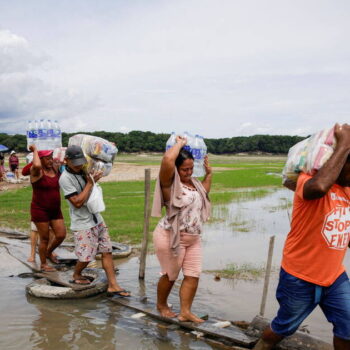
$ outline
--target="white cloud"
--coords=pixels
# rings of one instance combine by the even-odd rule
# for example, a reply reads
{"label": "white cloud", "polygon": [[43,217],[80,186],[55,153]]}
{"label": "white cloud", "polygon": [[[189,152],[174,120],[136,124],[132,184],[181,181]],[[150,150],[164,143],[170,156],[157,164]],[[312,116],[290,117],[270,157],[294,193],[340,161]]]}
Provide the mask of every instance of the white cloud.
{"label": "white cloud", "polygon": [[[34,0],[30,4],[15,0],[10,3],[0,3],[0,20],[5,29],[0,37],[0,129],[5,115],[18,115],[27,118],[38,115],[53,115],[61,120],[67,131],[98,130],[120,131],[125,125],[130,130],[148,130],[159,132],[181,131],[185,129],[209,137],[225,137],[258,133],[285,134],[310,133],[339,121],[347,121],[350,104],[347,94],[350,87],[350,48],[347,44],[347,34],[350,30],[350,3],[340,0],[335,7],[332,1],[237,0],[181,0],[174,2],[155,1],[122,3],[103,0],[98,3],[62,0],[59,6],[53,7],[44,2]],[[12,77],[5,79],[1,74],[6,71]],[[22,19],[17,19],[19,6]],[[16,126],[8,126],[6,130],[10,131]]]}
{"label": "white cloud", "polygon": [[[87,110],[91,110],[97,106],[96,98],[89,98],[68,89],[61,89],[40,78],[35,72],[43,70],[43,66],[49,59],[47,55],[42,55],[34,51],[26,39],[12,33],[8,30],[0,30],[0,128],[1,132],[24,133],[26,126],[26,121],[32,119],[48,118],[55,119],[63,119],[68,117],[70,121],[74,120],[75,114],[79,114]],[[76,127],[85,127],[87,123],[83,123],[76,122]]]}

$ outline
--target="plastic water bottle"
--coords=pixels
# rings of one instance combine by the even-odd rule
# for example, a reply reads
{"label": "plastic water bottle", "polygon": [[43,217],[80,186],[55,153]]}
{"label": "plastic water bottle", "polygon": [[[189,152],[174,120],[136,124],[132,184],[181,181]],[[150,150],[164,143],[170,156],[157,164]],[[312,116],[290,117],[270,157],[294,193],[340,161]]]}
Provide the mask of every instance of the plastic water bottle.
{"label": "plastic water bottle", "polygon": [[29,146],[35,144],[36,144],[37,140],[37,131],[35,128],[35,123],[31,121],[28,121],[27,132],[27,148],[29,151]]}
{"label": "plastic water bottle", "polygon": [[58,148],[62,147],[62,139],[61,130],[57,120],[55,120],[53,124],[53,128],[54,142],[54,148]]}
{"label": "plastic water bottle", "polygon": [[39,125],[38,120],[34,120],[33,127],[33,135],[35,139],[35,145],[39,144],[38,143],[38,131]]}
{"label": "plastic water bottle", "polygon": [[204,141],[204,140],[203,136],[199,136],[200,138],[201,149],[202,157],[201,175],[199,176],[204,176],[206,173],[204,165],[204,159],[207,154],[207,147]]}
{"label": "plastic water bottle", "polygon": [[41,119],[39,125],[38,134],[38,138],[37,149],[40,150],[44,150],[48,149],[47,138],[47,129],[46,124],[44,119]]}
{"label": "plastic water bottle", "polygon": [[187,139],[187,143],[186,144],[183,148],[188,151],[191,152],[193,144],[193,137],[189,132],[185,131],[183,134],[183,137]]}
{"label": "plastic water bottle", "polygon": [[203,160],[207,154],[207,147],[204,141],[204,140],[203,136],[200,136],[201,146],[203,154]]}
{"label": "plastic water bottle", "polygon": [[193,175],[194,177],[198,177],[203,176],[203,162],[204,162],[202,146],[201,140],[199,135],[195,135],[195,137],[192,149],[192,154],[194,158],[194,166]]}
{"label": "plastic water bottle", "polygon": [[55,140],[53,128],[53,122],[52,124],[51,120],[47,120],[47,149],[52,150],[56,148],[55,145]]}
{"label": "plastic water bottle", "polygon": [[169,138],[166,143],[166,151],[175,145],[176,141],[176,136],[175,132],[172,132]]}
{"label": "plastic water bottle", "polygon": [[26,134],[27,136],[27,148],[29,151],[29,146],[32,142],[31,130],[32,126],[32,122],[33,121],[29,120],[27,126]]}

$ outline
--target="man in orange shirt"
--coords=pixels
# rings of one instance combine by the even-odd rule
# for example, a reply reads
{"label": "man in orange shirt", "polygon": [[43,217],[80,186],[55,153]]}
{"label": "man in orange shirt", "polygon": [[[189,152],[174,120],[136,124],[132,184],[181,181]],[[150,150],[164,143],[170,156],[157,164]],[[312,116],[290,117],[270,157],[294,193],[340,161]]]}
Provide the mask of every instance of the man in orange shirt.
{"label": "man in orange shirt", "polygon": [[280,307],[277,314],[256,345],[253,350],[269,350],[286,336],[293,334],[308,315],[319,305],[324,313],[328,321],[333,324],[334,346],[336,350],[350,349],[350,282],[343,265],[343,259],[349,243],[350,227],[350,125],[345,124],[340,126],[336,123],[334,131],[337,142],[336,149],[325,165],[313,176],[301,173],[298,179],[293,205],[293,214],[291,228],[285,243],[279,282],[276,293]]}

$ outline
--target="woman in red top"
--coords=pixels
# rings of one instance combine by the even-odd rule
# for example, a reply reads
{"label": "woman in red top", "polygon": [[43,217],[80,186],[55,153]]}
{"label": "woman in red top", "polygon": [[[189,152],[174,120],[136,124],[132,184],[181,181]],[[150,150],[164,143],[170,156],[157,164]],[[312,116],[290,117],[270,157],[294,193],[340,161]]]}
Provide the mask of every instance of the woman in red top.
{"label": "woman in red top", "polygon": [[[52,150],[38,151],[34,145],[30,145],[30,149],[33,153],[33,163],[30,172],[30,178],[33,190],[31,206],[31,219],[37,227],[40,239],[39,249],[39,253],[41,264],[41,270],[47,272],[55,271],[56,269],[46,263],[49,258],[54,264],[58,262],[56,257],[53,253],[54,249],[60,245],[66,236],[66,231],[61,210],[61,203],[59,185],[58,181],[59,177],[58,167],[53,163]],[[55,238],[49,245],[49,229],[50,225],[53,230]]]}
{"label": "woman in red top", "polygon": [[11,172],[13,172],[14,173],[16,178],[18,179],[19,177],[18,166],[19,168],[19,160],[17,156],[15,150],[11,151],[9,159],[9,165]]}

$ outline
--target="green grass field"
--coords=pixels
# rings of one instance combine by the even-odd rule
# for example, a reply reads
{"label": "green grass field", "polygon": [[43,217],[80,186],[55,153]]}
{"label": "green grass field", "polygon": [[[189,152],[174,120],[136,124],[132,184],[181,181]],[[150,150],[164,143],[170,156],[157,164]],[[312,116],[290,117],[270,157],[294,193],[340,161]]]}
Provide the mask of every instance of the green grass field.
{"label": "green grass field", "polygon": [[[262,156],[246,157],[210,156],[214,172],[212,190],[210,196],[213,205],[227,203],[238,198],[242,198],[242,191],[237,193],[236,188],[260,187],[254,191],[246,192],[249,198],[266,194],[266,190],[259,188],[273,186],[281,186],[281,179],[280,175],[284,164],[282,157],[270,157]],[[144,183],[140,181],[129,181],[127,182],[116,182],[102,183],[106,210],[103,214],[105,221],[109,228],[112,239],[133,244],[140,244],[143,230],[144,204]],[[14,228],[27,231],[29,227],[29,211],[32,191],[30,186],[19,190],[0,192],[0,226]],[[118,162],[126,162],[145,165],[152,164],[160,164],[161,155],[139,156],[122,155],[118,158]],[[67,202],[62,198],[62,204],[63,214],[68,228],[70,223]],[[150,229],[153,230],[159,219],[152,217]],[[154,181],[152,181],[152,194],[154,187]],[[226,168],[226,170],[218,169],[214,168]]]}

